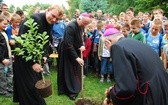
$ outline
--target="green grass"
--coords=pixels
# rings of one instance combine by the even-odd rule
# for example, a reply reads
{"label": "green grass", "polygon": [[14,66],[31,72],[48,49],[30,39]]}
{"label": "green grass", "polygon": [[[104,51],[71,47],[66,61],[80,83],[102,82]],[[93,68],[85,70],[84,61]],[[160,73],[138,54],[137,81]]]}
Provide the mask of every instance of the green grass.
{"label": "green grass", "polygon": [[[105,81],[104,83],[100,83],[99,80],[99,78],[94,76],[93,74],[89,74],[84,80],[84,97],[102,101],[104,98],[104,93],[105,89],[111,86],[112,86],[113,82],[112,83],[108,83]],[[45,77],[52,80],[53,90],[53,95],[47,98],[45,98],[47,105],[74,105],[75,101],[71,101],[66,95],[62,95],[58,96],[57,89],[57,76],[56,69],[55,71],[53,67],[52,68],[50,71],[51,71],[51,76],[49,77]],[[6,98],[2,96],[0,96],[0,105],[17,105],[19,105],[15,103],[15,104],[12,102],[12,98]],[[77,99],[82,97],[80,92],[77,98]]]}

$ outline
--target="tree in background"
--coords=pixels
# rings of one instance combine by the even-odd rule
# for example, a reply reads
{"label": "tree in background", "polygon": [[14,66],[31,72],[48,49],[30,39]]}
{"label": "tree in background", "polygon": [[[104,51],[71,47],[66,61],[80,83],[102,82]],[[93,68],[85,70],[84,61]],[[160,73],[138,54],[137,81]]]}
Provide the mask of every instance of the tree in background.
{"label": "tree in background", "polygon": [[0,3],[4,2],[2,1],[4,0],[0,0]]}
{"label": "tree in background", "polygon": [[168,16],[168,0],[166,4],[166,2],[162,2],[162,9],[163,9],[165,13],[164,14],[167,18]]}
{"label": "tree in background", "polygon": [[106,9],[108,5],[107,1],[105,0],[81,0],[81,11],[91,12],[92,11],[97,11],[99,9],[103,11],[103,12],[107,12]]}
{"label": "tree in background", "polygon": [[114,14],[119,15],[120,12],[124,12],[130,7],[134,7],[135,13],[136,14],[140,11],[145,12],[149,12],[153,10],[153,9],[160,8],[164,10],[165,12],[165,14],[168,18],[168,0],[68,0],[69,8],[70,6],[69,14],[71,14],[71,18],[73,16],[75,9],[80,9],[82,11],[86,11],[88,12],[93,11],[97,11],[95,10],[100,9],[104,12],[106,12],[110,14]]}
{"label": "tree in background", "polygon": [[138,11],[147,12],[145,11],[149,12],[153,10],[153,9],[160,8],[164,10],[166,16],[167,15],[168,17],[168,1],[166,0],[136,0],[135,6],[135,10]]}
{"label": "tree in background", "polygon": [[0,3],[4,2],[2,1],[4,0],[0,0]]}
{"label": "tree in background", "polygon": [[31,7],[34,7],[35,10],[36,7],[40,7],[42,9],[40,10],[45,10],[50,6],[52,5],[48,4],[37,3],[34,5],[23,5],[22,10],[25,11]]}
{"label": "tree in background", "polygon": [[12,13],[16,10],[14,5],[12,4],[9,8],[9,12]]}
{"label": "tree in background", "polygon": [[108,13],[114,14],[118,14],[117,15],[121,12],[125,12],[127,8],[132,7],[134,7],[135,13],[136,14],[140,11],[145,12],[149,12],[153,10],[153,9],[160,8],[164,10],[166,15],[168,16],[168,1],[166,0],[107,0],[109,5],[107,8],[108,9]]}
{"label": "tree in background", "polygon": [[125,12],[127,8],[128,9],[130,7],[134,7],[135,1],[137,0],[107,0],[109,5],[108,5],[107,9],[108,13],[112,14],[119,15],[120,12]]}
{"label": "tree in background", "polygon": [[67,2],[69,6],[69,17],[71,18],[76,14],[74,14],[76,9],[80,9],[81,11],[80,6],[81,0],[67,0]]}

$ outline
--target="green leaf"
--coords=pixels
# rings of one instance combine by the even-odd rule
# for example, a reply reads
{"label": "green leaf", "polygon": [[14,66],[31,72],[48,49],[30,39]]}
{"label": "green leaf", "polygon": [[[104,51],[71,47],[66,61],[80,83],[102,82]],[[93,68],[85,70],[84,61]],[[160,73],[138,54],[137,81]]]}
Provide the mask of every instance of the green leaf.
{"label": "green leaf", "polygon": [[28,61],[32,59],[32,56],[28,56],[27,58],[26,56],[26,61]]}

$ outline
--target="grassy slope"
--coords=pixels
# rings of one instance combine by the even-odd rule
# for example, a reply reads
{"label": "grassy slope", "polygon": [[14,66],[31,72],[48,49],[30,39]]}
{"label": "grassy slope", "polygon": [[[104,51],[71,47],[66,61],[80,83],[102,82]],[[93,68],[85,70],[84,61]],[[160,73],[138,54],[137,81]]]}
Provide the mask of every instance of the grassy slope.
{"label": "grassy slope", "polygon": [[[87,97],[92,98],[96,100],[103,100],[104,98],[104,93],[105,89],[112,85],[112,83],[106,83],[106,80],[104,83],[100,83],[98,77],[93,76],[93,74],[89,74],[84,80],[84,97]],[[52,80],[53,86],[53,95],[45,99],[47,104],[48,105],[74,105],[74,101],[69,100],[69,98],[67,96],[63,95],[58,96],[57,91],[57,85],[56,81],[57,82],[56,78],[57,74],[56,75],[56,70],[52,69],[51,72],[53,73],[51,73],[52,75],[48,78]],[[7,98],[0,96],[0,105],[17,105],[19,104],[15,104],[12,102],[12,98]],[[79,94],[78,98],[82,97],[81,96],[81,94]]]}

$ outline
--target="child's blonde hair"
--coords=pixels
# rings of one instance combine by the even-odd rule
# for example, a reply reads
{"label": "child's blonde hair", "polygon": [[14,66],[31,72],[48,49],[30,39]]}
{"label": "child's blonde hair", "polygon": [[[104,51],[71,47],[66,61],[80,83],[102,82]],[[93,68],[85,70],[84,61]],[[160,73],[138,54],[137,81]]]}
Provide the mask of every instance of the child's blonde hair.
{"label": "child's blonde hair", "polygon": [[18,14],[14,13],[11,17],[11,22],[14,21],[20,21],[21,23],[21,18]]}
{"label": "child's blonde hair", "polygon": [[141,21],[139,19],[135,18],[133,19],[132,19],[130,24],[133,25],[134,25],[140,28],[141,26]]}
{"label": "child's blonde hair", "polygon": [[5,16],[1,14],[0,15],[0,22],[5,21],[3,20],[7,20],[6,16]]}
{"label": "child's blonde hair", "polygon": [[120,16],[124,17],[125,15],[125,13],[124,12],[120,12],[119,16]]}
{"label": "child's blonde hair", "polygon": [[94,25],[91,23],[86,26],[86,30],[88,33],[90,28],[94,28]]}
{"label": "child's blonde hair", "polygon": [[97,24],[97,29],[100,30],[101,30],[103,26],[103,22],[102,21],[98,21]]}
{"label": "child's blonde hair", "polygon": [[8,21],[9,23],[11,19],[11,14],[9,12],[5,11],[4,11],[0,14],[4,16],[5,16]]}
{"label": "child's blonde hair", "polygon": [[87,29],[88,28],[95,26],[91,23],[87,25]]}
{"label": "child's blonde hair", "polygon": [[160,8],[156,9],[155,10],[154,8],[153,13],[157,11],[161,14],[164,14],[164,11]]}
{"label": "child's blonde hair", "polygon": [[161,29],[162,25],[162,21],[160,19],[156,19],[154,20],[152,25],[158,25]]}

